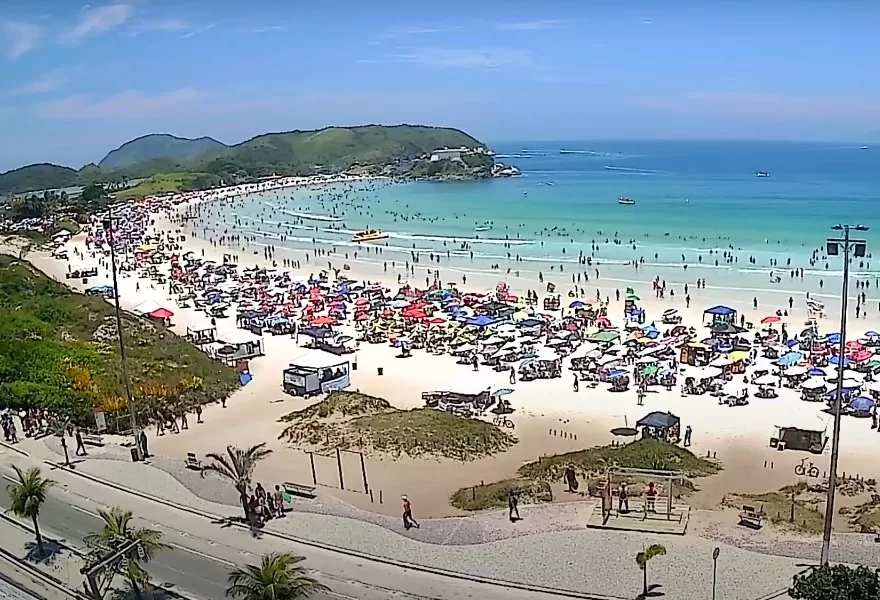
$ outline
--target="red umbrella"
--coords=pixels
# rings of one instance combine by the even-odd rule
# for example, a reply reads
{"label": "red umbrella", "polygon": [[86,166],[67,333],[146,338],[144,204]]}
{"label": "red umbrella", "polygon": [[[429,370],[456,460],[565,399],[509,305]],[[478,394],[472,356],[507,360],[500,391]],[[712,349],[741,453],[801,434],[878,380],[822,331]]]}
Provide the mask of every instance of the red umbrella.
{"label": "red umbrella", "polygon": [[321,326],[329,326],[335,324],[335,320],[327,316],[321,316],[312,320],[311,323],[312,325],[320,327]]}
{"label": "red umbrella", "polygon": [[364,321],[369,319],[370,318],[368,314],[366,313],[358,313],[355,317],[356,322],[357,321]]}
{"label": "red umbrella", "polygon": [[166,319],[171,318],[174,314],[173,312],[165,308],[159,308],[150,313],[149,312],[149,316],[157,319]]}
{"label": "red umbrella", "polygon": [[365,298],[360,298],[354,303],[358,306],[361,306],[369,304],[369,301]]}
{"label": "red umbrella", "polygon": [[761,322],[763,324],[768,324],[777,322],[781,321],[779,317],[774,315],[770,315],[762,319]]}
{"label": "red umbrella", "polygon": [[446,322],[444,318],[434,317],[427,322],[432,325],[436,325],[441,324]]}

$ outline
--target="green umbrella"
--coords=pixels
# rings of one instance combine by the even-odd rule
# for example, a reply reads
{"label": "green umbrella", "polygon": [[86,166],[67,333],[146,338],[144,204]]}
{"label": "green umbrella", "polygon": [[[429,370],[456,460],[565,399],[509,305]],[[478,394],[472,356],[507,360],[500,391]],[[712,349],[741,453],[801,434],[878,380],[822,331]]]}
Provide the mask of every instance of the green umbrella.
{"label": "green umbrella", "polygon": [[626,296],[627,301],[628,300],[635,301],[640,301],[640,297],[637,296],[633,294],[630,294]]}

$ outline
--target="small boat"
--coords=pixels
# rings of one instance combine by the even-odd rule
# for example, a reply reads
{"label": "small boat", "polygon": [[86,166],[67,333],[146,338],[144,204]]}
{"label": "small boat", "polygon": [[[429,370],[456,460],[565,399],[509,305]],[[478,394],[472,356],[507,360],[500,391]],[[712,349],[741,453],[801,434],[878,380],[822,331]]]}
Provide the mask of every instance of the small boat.
{"label": "small boat", "polygon": [[634,205],[636,204],[635,200],[625,196],[622,196],[618,198],[618,204],[625,205]]}
{"label": "small boat", "polygon": [[492,229],[492,225],[485,225],[483,226],[479,226],[475,227],[475,231],[477,232],[481,232],[488,231]]}
{"label": "small boat", "polygon": [[755,173],[755,177],[763,178],[767,178],[770,177],[770,172],[756,171]]}
{"label": "small boat", "polygon": [[384,232],[381,230],[369,229],[357,233],[353,236],[351,241],[356,242],[362,242],[373,241],[388,238],[389,234]]}
{"label": "small boat", "polygon": [[859,148],[862,150],[866,150],[870,148],[866,145],[864,145]]}

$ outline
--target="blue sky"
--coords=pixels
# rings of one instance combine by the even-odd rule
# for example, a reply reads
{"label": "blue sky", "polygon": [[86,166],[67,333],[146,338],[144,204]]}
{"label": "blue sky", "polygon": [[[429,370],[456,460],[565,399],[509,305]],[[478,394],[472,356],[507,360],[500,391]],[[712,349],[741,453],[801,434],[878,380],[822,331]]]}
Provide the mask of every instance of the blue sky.
{"label": "blue sky", "polygon": [[231,144],[263,132],[370,123],[422,123],[460,127],[488,142],[567,139],[770,139],[862,141],[880,139],[880,80],[876,76],[880,45],[880,2],[816,1],[605,2],[600,0],[370,1],[324,0],[320,3],[252,0],[120,0],[112,4],[41,0],[0,0],[0,170],[41,161],[81,166],[131,138],[156,131],[191,137],[209,135]]}

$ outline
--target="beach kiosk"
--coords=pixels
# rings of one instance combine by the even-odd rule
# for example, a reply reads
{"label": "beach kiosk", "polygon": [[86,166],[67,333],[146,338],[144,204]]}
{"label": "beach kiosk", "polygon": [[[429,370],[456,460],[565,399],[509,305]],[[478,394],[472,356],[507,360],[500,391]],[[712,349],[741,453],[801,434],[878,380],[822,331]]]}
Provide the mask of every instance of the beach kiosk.
{"label": "beach kiosk", "polygon": [[217,359],[229,365],[235,365],[241,360],[246,360],[264,355],[262,338],[248,331],[237,329],[230,331],[217,334],[217,344],[219,344],[214,353]]}
{"label": "beach kiosk", "polygon": [[780,451],[789,449],[821,454],[828,440],[826,433],[828,423],[827,419],[812,415],[801,415],[794,412],[788,419],[788,424],[776,427],[776,434],[770,438],[770,445]]}
{"label": "beach kiosk", "polygon": [[636,427],[641,429],[641,435],[642,439],[656,439],[665,441],[671,443],[677,443],[680,438],[680,418],[670,412],[653,411],[635,423]]}
{"label": "beach kiosk", "polygon": [[306,397],[331,391],[344,389],[350,386],[350,367],[348,359],[320,350],[308,350],[290,361],[288,368],[283,370],[283,388],[286,393],[296,396]]}

